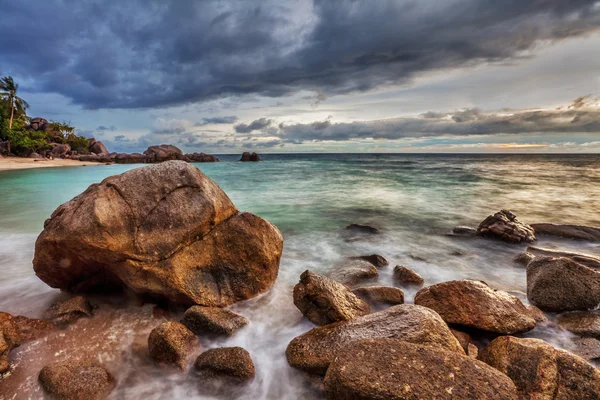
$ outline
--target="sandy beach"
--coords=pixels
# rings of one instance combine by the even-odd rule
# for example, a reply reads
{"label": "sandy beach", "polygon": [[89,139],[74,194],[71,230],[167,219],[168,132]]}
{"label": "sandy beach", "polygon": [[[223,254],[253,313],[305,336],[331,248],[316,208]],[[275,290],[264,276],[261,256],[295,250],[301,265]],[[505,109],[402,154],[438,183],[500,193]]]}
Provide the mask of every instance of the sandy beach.
{"label": "sandy beach", "polygon": [[102,163],[92,162],[84,162],[76,160],[64,159],[56,159],[52,160],[46,159],[35,159],[15,157],[4,157],[0,159],[0,171],[27,169],[37,168],[60,167],[73,167],[91,165],[103,165]]}

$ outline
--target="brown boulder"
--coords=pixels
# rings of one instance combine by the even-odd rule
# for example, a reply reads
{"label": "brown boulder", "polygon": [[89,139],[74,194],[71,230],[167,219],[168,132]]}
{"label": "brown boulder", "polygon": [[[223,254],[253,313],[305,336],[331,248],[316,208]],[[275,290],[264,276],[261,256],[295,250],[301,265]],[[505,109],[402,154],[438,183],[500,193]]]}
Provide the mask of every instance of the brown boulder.
{"label": "brown boulder", "polygon": [[125,153],[121,153],[114,156],[114,162],[120,164],[140,164],[149,162],[148,156],[138,153],[133,153],[129,154]]}
{"label": "brown boulder", "polygon": [[217,157],[203,153],[193,153],[191,154],[185,154],[184,156],[184,160],[188,162],[219,162],[219,160]]}
{"label": "brown boulder", "polygon": [[260,157],[257,153],[253,152],[252,153],[248,152],[244,152],[241,157],[240,161],[245,162],[256,162],[261,161]]}
{"label": "brown boulder", "polygon": [[189,330],[186,326],[178,322],[165,322],[152,330],[148,338],[148,350],[151,357],[155,362],[178,366],[180,369],[185,370],[188,360],[193,353],[199,346],[199,342],[194,333]]}
{"label": "brown boulder", "polygon": [[343,321],[347,321],[369,313],[370,309],[369,305],[355,295],[344,285],[330,278],[313,273],[307,269],[300,277],[300,281],[294,288],[293,295],[294,303],[304,316],[316,325],[326,325],[334,322]]}
{"label": "brown boulder", "polygon": [[362,287],[352,290],[354,294],[368,303],[375,305],[396,305],[404,303],[404,293],[401,289],[393,287],[377,286],[370,286],[366,287]]}
{"label": "brown boulder", "polygon": [[351,260],[362,260],[367,261],[374,265],[374,266],[378,268],[382,268],[389,265],[389,261],[384,257],[380,255],[376,254],[371,254],[373,255],[366,255],[351,257],[347,257]]}
{"label": "brown boulder", "polygon": [[529,301],[544,311],[565,311],[593,309],[600,304],[600,272],[594,270],[566,258],[538,257],[527,265],[527,296]]}
{"label": "brown boulder", "polygon": [[499,239],[504,241],[513,243],[532,242],[536,240],[534,230],[531,226],[524,224],[517,220],[515,215],[511,212],[507,210],[503,210],[493,215],[489,216],[483,221],[482,221],[477,230],[477,234],[481,236]]}
{"label": "brown boulder", "polygon": [[512,381],[505,375],[477,360],[452,352],[393,339],[365,339],[353,342],[338,351],[325,376],[325,387],[327,398],[332,400],[379,399],[393,400],[444,399],[489,399],[518,400],[517,391]]}
{"label": "brown boulder", "polygon": [[22,341],[26,342],[39,339],[45,336],[56,328],[51,322],[43,320],[37,319],[33,319],[22,316],[15,316],[13,319],[17,325],[21,335]]}
{"label": "brown boulder", "polygon": [[115,386],[115,380],[109,372],[102,366],[94,362],[76,361],[69,360],[64,362],[58,362],[48,365],[41,370],[38,378],[41,385],[46,392],[53,398],[63,400],[96,400],[105,399]]}
{"label": "brown boulder", "polygon": [[453,324],[499,334],[510,334],[529,331],[535,327],[536,323],[530,312],[519,299],[505,292],[492,289],[485,283],[480,281],[463,280],[440,283],[421,289],[415,296],[415,304],[433,309],[449,324]]}
{"label": "brown boulder", "polygon": [[109,154],[109,152],[105,145],[100,141],[96,141],[88,147],[89,151],[99,155]]}
{"label": "brown boulder", "polygon": [[492,341],[480,354],[480,359],[510,377],[515,384],[522,398],[529,399],[553,399],[560,400],[583,399],[600,399],[600,372],[593,367],[580,357],[562,350],[558,350],[542,340],[529,338],[522,339],[509,336],[501,336]]}
{"label": "brown boulder", "polygon": [[557,322],[560,327],[578,335],[583,336],[588,336],[600,338],[600,311],[572,311],[574,312],[569,312],[558,315]]}
{"label": "brown boulder", "polygon": [[351,342],[360,339],[394,338],[409,342],[454,351],[464,355],[463,349],[446,324],[437,313],[427,308],[414,305],[402,304],[349,321],[335,323],[313,329],[293,339],[287,347],[286,356],[288,361],[291,366],[308,372],[323,375],[337,352]]}
{"label": "brown boulder", "polygon": [[0,312],[0,373],[6,372],[10,367],[10,352],[21,344],[22,340],[19,329],[12,315],[4,312]]}
{"label": "brown boulder", "polygon": [[45,313],[45,318],[51,321],[55,326],[66,326],[71,324],[83,317],[92,317],[93,311],[91,304],[84,296],[76,296],[67,300],[55,302],[48,309]]}
{"label": "brown boulder", "polygon": [[71,150],[71,146],[68,144],[54,144],[50,152],[52,156],[56,158],[59,157],[65,157]]}
{"label": "brown boulder", "polygon": [[553,257],[558,258],[563,257],[568,258],[578,263],[594,269],[600,269],[600,258],[591,255],[576,253],[560,251],[536,247],[534,246],[530,246],[527,248],[527,252],[533,254],[534,256]]}
{"label": "brown boulder", "polygon": [[142,153],[147,156],[148,162],[154,163],[157,162],[162,162],[172,160],[183,160],[184,156],[181,150],[175,146],[171,145],[162,144],[148,147],[149,148]]}
{"label": "brown boulder", "polygon": [[140,294],[145,294],[186,305],[224,306],[253,297],[269,289],[276,279],[283,243],[282,237],[276,227],[255,215],[247,213],[240,214],[226,194],[197,168],[182,161],[170,161],[161,164],[135,169],[107,178],[58,208],[46,222],[44,230],[36,241],[34,268],[37,276],[52,287],[78,292],[100,287],[109,288],[125,286]]}
{"label": "brown boulder", "polygon": [[328,275],[330,278],[348,286],[354,286],[363,282],[368,281],[376,280],[379,275],[377,268],[369,262],[364,260],[348,260],[342,264],[335,267]]}
{"label": "brown boulder", "polygon": [[393,277],[396,282],[401,285],[412,286],[422,286],[424,283],[424,279],[416,272],[406,267],[399,265],[397,265],[394,269],[393,273]]}
{"label": "brown boulder", "polygon": [[536,234],[548,235],[572,239],[583,240],[595,242],[600,242],[600,228],[585,226],[562,224],[540,223],[531,225],[535,230]]}
{"label": "brown boulder", "polygon": [[230,347],[228,348],[216,348],[207,350],[199,355],[194,364],[196,371],[198,371],[202,377],[222,377],[233,378],[237,380],[246,381],[252,379],[255,374],[255,369],[254,364],[250,355],[246,350],[240,347]]}
{"label": "brown boulder", "polygon": [[532,254],[528,252],[523,252],[516,256],[512,261],[516,263],[526,267],[529,263],[535,259],[535,255]]}
{"label": "brown boulder", "polygon": [[572,352],[579,356],[588,361],[592,361],[600,359],[600,340],[595,338],[587,337],[577,338],[573,340],[575,347]]}
{"label": "brown boulder", "polygon": [[246,318],[231,311],[217,307],[191,306],[185,313],[180,322],[197,335],[209,333],[212,334],[221,334],[230,336],[250,322]]}

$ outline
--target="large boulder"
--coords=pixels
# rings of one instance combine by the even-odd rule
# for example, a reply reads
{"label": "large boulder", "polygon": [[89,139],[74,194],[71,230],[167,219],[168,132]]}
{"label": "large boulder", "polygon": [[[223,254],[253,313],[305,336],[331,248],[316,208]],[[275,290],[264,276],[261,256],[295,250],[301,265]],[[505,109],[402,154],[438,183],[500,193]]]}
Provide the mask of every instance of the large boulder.
{"label": "large boulder", "polygon": [[259,155],[257,153],[253,152],[252,153],[248,152],[244,152],[241,157],[240,161],[245,162],[257,162],[261,160]]}
{"label": "large boulder", "polygon": [[377,269],[371,262],[360,259],[348,259],[341,264],[334,266],[331,272],[329,272],[328,277],[350,287],[355,286],[363,282],[376,280],[380,274]]}
{"label": "large boulder", "polygon": [[502,210],[493,215],[488,216],[485,220],[481,222],[477,230],[477,234],[481,236],[493,238],[513,243],[532,242],[536,240],[534,229],[530,226],[520,222],[513,213],[507,210]]}
{"label": "large boulder", "polygon": [[148,338],[148,350],[151,357],[155,362],[163,364],[178,366],[180,369],[185,370],[189,359],[200,346],[198,339],[193,332],[189,330],[186,326],[178,322],[172,322],[164,322],[160,325],[152,330]]}
{"label": "large boulder", "polygon": [[96,141],[88,147],[88,150],[98,155],[105,154],[109,154],[109,152],[105,145],[100,141]]}
{"label": "large boulder", "polygon": [[102,366],[95,362],[85,361],[70,361],[58,362],[45,366],[40,372],[38,378],[40,383],[43,388],[52,398],[64,400],[98,400],[105,399],[115,386],[116,382],[112,375]]}
{"label": "large boulder", "polygon": [[58,208],[45,223],[45,228],[36,241],[34,269],[39,278],[53,287],[78,292],[96,288],[111,288],[125,286],[138,293],[150,295],[186,305],[224,306],[253,297],[269,289],[277,277],[283,242],[282,236],[274,225],[250,213],[239,213],[226,194],[197,168],[182,161],[171,161],[165,163],[132,170],[107,178]]}
{"label": "large boulder", "polygon": [[3,312],[0,312],[0,373],[6,372],[10,367],[10,354],[12,350],[20,345],[22,341],[20,331],[16,322],[11,314]]}
{"label": "large boulder", "polygon": [[219,160],[216,156],[210,155],[203,153],[193,153],[189,154],[185,154],[184,156],[184,160],[190,162],[218,162]]}
{"label": "large boulder", "polygon": [[369,305],[355,295],[344,285],[334,280],[324,276],[319,275],[307,270],[301,275],[299,283],[294,287],[293,296],[294,303],[299,310],[312,322],[317,325],[326,325],[334,322],[343,321],[347,321],[367,314],[371,311]]}
{"label": "large boulder", "polygon": [[527,265],[527,296],[529,301],[544,311],[568,311],[594,309],[600,303],[600,272],[582,265],[568,258],[537,257]]}
{"label": "large boulder", "polygon": [[583,240],[595,242],[600,242],[600,228],[585,226],[565,224],[537,223],[539,224],[531,224],[531,227],[535,229],[536,234],[554,236],[572,239]]}
{"label": "large boulder", "polygon": [[54,143],[52,148],[50,152],[52,156],[56,158],[65,157],[71,150],[71,146],[68,144],[58,144]]}
{"label": "large boulder", "polygon": [[600,338],[600,311],[574,311],[561,314],[557,317],[557,322],[560,327],[581,336],[588,336]]}
{"label": "large boulder", "polygon": [[240,347],[229,347],[227,348],[218,348],[210,349],[200,354],[196,360],[194,365],[196,370],[203,378],[222,377],[230,378],[241,381],[246,381],[252,379],[255,374],[255,369],[254,364],[250,355],[246,350]]}
{"label": "large boulder", "polygon": [[351,342],[360,339],[394,338],[409,342],[465,354],[463,349],[446,324],[437,313],[427,308],[414,305],[403,304],[391,307],[385,310],[364,316],[350,321],[333,323],[322,327],[315,328],[293,339],[287,347],[286,356],[290,366],[309,372],[323,375],[339,350]]}
{"label": "large boulder", "polygon": [[120,164],[132,164],[145,163],[149,162],[149,157],[143,154],[137,153],[126,154],[128,153],[120,153],[114,156],[114,162]]}
{"label": "large boulder", "polygon": [[162,144],[148,147],[149,148],[142,153],[148,157],[148,162],[154,163],[155,162],[162,162],[172,160],[183,160],[184,158],[183,152],[175,146],[171,145]]}
{"label": "large boulder", "polygon": [[592,255],[548,249],[534,246],[527,246],[527,253],[533,255],[534,257],[538,256],[547,257],[553,257],[558,258],[563,257],[568,258],[578,263],[594,269],[600,269],[600,258]]}
{"label": "large boulder", "polygon": [[560,400],[583,399],[600,399],[600,372],[580,357],[562,350],[558,350],[540,339],[524,338],[517,338],[509,336],[501,336],[492,341],[480,354],[480,359],[510,377],[513,381],[523,399],[553,399]]}
{"label": "large boulder", "polygon": [[226,335],[230,336],[250,322],[246,318],[229,310],[217,307],[191,306],[185,313],[181,321],[189,329],[197,335],[204,334]]}
{"label": "large boulder", "polygon": [[444,282],[421,289],[415,296],[415,304],[433,309],[449,324],[453,324],[499,334],[511,334],[529,331],[535,327],[536,322],[531,313],[519,299],[505,292],[492,289],[485,282],[468,280]]}
{"label": "large boulder", "polygon": [[501,399],[505,400],[518,399],[516,387],[507,376],[481,362],[457,353],[393,339],[365,339],[353,342],[338,351],[325,376],[325,389],[328,399],[337,400],[372,399],[401,400],[434,399],[439,400],[450,399]]}

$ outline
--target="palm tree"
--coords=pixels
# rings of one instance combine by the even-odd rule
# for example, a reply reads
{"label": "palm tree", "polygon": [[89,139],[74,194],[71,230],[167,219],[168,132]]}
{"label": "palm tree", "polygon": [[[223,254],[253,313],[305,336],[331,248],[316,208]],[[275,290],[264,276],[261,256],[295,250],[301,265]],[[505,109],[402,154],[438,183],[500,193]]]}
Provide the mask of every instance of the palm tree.
{"label": "palm tree", "polygon": [[9,76],[7,77],[0,78],[0,90],[4,91],[0,96],[8,97],[7,98],[11,106],[11,112],[9,124],[9,129],[12,129],[15,108],[17,108],[17,111],[23,113],[30,105],[24,100],[16,95],[20,85],[14,83],[13,77]]}

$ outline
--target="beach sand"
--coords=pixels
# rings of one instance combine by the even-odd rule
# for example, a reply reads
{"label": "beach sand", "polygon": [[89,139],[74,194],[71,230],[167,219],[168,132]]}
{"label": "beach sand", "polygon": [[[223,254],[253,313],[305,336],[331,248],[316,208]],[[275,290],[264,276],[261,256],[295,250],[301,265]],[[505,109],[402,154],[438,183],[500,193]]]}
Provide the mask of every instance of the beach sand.
{"label": "beach sand", "polygon": [[84,162],[76,160],[64,159],[56,159],[52,160],[46,159],[35,159],[15,157],[2,157],[0,160],[0,171],[26,169],[37,168],[60,167],[73,167],[91,165],[104,165],[103,163],[91,162]]}

